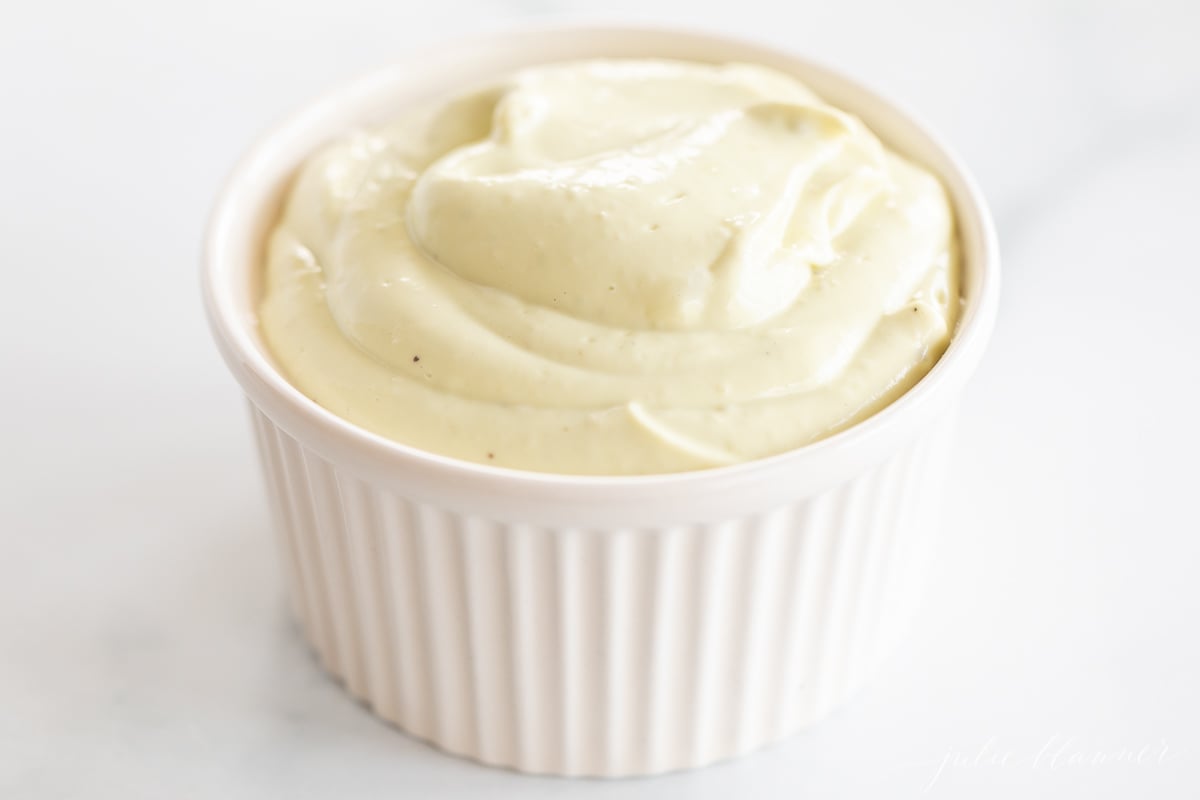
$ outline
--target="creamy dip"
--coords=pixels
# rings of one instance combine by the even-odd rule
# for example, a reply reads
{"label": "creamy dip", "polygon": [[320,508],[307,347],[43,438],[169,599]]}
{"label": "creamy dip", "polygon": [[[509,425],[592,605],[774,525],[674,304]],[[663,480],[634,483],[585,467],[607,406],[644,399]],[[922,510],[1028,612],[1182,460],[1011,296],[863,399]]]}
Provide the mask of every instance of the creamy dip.
{"label": "creamy dip", "polygon": [[589,60],[530,68],[405,114],[389,125],[351,133],[315,154],[301,169],[270,240],[260,326],[271,351],[293,384],[327,409],[376,434],[435,453],[488,464],[559,473],[626,474],[689,470],[728,464],[786,451],[826,437],[878,411],[922,378],[948,345],[960,303],[954,218],[943,188],[929,172],[888,150],[860,120],[829,106],[790,76],[761,67],[654,60]]}

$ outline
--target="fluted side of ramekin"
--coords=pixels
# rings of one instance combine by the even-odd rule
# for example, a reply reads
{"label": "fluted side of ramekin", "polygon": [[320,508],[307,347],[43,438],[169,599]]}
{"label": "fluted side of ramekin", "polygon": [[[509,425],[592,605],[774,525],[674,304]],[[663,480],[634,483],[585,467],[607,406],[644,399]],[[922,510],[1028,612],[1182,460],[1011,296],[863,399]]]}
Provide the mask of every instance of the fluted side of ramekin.
{"label": "fluted side of ramekin", "polygon": [[876,467],[831,489],[765,512],[715,522],[635,528],[554,527],[511,522],[451,510],[369,483],[308,449],[251,406],[295,612],[324,666],[381,717],[451,753],[526,772],[602,776],[648,774],[699,766],[759,748],[821,717],[861,683],[905,627],[914,609],[932,536],[951,421],[942,420]]}

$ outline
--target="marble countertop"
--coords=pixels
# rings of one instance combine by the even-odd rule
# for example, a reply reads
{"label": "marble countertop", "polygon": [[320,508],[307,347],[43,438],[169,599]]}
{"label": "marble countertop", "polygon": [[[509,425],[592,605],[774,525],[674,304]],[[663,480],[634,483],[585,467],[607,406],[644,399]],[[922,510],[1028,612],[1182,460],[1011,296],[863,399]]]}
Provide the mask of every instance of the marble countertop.
{"label": "marble countertop", "polygon": [[712,4],[618,0],[605,13],[714,26],[787,44],[893,93],[937,125],[975,169],[995,209],[1007,271],[998,332],[965,405],[947,526],[924,617],[879,679],[827,722],[756,756],[696,773],[615,783],[524,778],[447,757],[379,723],[322,675],[286,616],[242,401],[211,345],[197,298],[196,257],[206,210],[224,173],[255,132],[313,93],[435,37],[585,5],[565,0],[491,0],[414,4],[368,0],[178,4],[121,1],[14,5],[0,28],[0,228],[4,268],[0,321],[0,706],[0,796],[16,798],[383,798],[402,797],[825,798],[1192,798],[1200,796],[1200,708],[1198,446],[1200,231],[1200,4],[1181,2],[1038,2],[1034,0]]}

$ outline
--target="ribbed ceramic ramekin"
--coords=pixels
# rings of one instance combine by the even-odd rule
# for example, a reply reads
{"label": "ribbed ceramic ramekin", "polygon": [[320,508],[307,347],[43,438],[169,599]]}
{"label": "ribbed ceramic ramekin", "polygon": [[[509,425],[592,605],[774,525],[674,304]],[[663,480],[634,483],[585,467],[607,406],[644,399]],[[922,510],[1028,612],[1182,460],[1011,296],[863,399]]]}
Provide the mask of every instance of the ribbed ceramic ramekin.
{"label": "ribbed ceramic ramekin", "polygon": [[[915,605],[937,522],[953,408],[991,333],[998,293],[998,255],[988,211],[971,178],[951,153],[907,113],[848,79],[786,52],[716,35],[663,29],[556,26],[467,40],[413,56],[315,102],[260,141],[238,167],[219,200],[209,231],[202,275],[206,306],[218,346],[248,397],[295,611],[324,666],[380,716],[450,752],[527,772],[623,777],[698,766],[756,749],[818,719],[860,685],[904,629]],[[862,117],[887,143],[940,174],[957,211],[965,271],[963,317],[949,350],[924,380],[891,406],[851,429],[793,452],[728,468],[658,476],[581,477],[522,472],[457,461],[396,444],[352,425],[310,401],[283,378],[259,336],[256,319],[263,242],[295,167],[320,144],[351,126],[384,120],[417,99],[438,95],[483,77],[539,62],[594,56],[754,61],[791,72],[833,103]]]}

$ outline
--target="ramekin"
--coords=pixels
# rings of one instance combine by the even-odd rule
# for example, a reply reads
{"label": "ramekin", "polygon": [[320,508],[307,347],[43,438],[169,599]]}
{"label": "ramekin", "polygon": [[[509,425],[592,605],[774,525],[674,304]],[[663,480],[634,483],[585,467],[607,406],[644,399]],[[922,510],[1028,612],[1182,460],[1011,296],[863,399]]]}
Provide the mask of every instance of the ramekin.
{"label": "ramekin", "polygon": [[[902,633],[913,612],[938,521],[954,408],[983,351],[994,321],[999,285],[997,245],[987,206],[968,172],[932,132],[895,104],[838,73],[790,53],[722,35],[665,28],[556,25],[461,40],[407,57],[319,99],[266,135],[239,164],[217,202],[208,233],[201,277],[207,312],[218,347],[248,398],[295,613],[325,668],[381,717],[449,752],[525,772],[585,776],[634,776],[696,767],[760,748],[822,717],[860,685]],[[791,452],[727,468],[655,476],[583,477],[524,472],[469,463],[400,445],[354,426],[309,400],[284,378],[259,336],[256,317],[263,244],[295,168],[322,143],[355,125],[384,121],[413,101],[446,93],[474,80],[535,63],[597,56],[756,61],[792,73],[834,104],[861,116],[887,143],[940,175],[956,209],[964,263],[964,313],[949,349],[928,375],[887,409],[841,433]]]}

